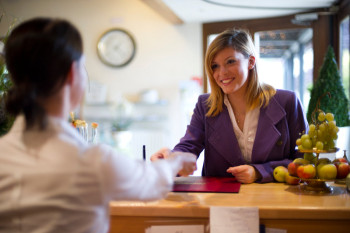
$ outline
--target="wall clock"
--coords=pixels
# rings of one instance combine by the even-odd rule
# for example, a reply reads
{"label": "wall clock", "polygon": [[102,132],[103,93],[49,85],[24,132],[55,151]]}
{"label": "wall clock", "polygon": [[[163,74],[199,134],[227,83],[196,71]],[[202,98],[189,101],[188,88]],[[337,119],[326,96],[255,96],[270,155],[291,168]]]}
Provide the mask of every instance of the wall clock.
{"label": "wall clock", "polygon": [[133,37],[130,33],[123,29],[117,28],[109,30],[102,35],[99,40],[97,45],[97,49],[98,55],[102,62],[109,66],[116,67],[121,67],[127,65],[133,58],[135,54],[136,50],[136,46],[135,41]]}

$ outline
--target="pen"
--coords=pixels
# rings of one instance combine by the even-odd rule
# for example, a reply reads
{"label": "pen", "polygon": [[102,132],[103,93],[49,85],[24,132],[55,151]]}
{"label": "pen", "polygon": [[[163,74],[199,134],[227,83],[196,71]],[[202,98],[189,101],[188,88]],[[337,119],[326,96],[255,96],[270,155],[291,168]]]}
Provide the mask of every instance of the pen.
{"label": "pen", "polygon": [[147,146],[143,145],[143,159],[145,162],[146,158],[146,147]]}

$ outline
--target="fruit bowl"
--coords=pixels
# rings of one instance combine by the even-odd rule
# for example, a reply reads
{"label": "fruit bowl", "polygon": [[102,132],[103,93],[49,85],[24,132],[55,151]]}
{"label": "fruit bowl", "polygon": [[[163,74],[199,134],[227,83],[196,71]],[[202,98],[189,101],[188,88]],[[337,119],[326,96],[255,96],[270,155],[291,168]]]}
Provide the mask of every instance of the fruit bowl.
{"label": "fruit bowl", "polygon": [[[301,188],[304,192],[318,194],[325,194],[332,193],[332,187],[325,182],[329,182],[336,181],[336,179],[322,179],[318,178],[308,179],[301,178],[301,181],[303,181]],[[316,153],[317,162],[319,158],[319,154],[324,153],[333,153],[337,152],[340,148],[334,148],[327,150],[319,150],[315,148],[308,150],[307,149],[299,150],[298,151],[302,153]]]}
{"label": "fruit bowl", "polygon": [[325,182],[333,181],[335,180],[317,179],[300,179],[304,182],[301,186],[302,191],[313,194],[323,194],[332,193],[333,190],[331,186],[330,186]]}
{"label": "fruit bowl", "polygon": [[340,148],[335,148],[337,147],[327,150],[319,150],[315,148],[307,150],[309,149],[306,149],[298,150],[299,152],[304,153],[315,153],[317,156],[322,153],[334,153],[340,150],[338,149]]}
{"label": "fruit bowl", "polygon": [[320,108],[321,104],[321,99],[326,95],[331,98],[330,92],[327,92],[318,98],[316,106],[314,110],[311,114],[311,121],[309,125],[308,132],[304,131],[300,133],[300,137],[296,139],[296,149],[299,152],[304,153],[304,158],[298,158],[288,165],[289,174],[298,176],[303,182],[302,187],[304,191],[315,193],[328,193],[332,192],[332,188],[327,185],[326,181],[337,181],[337,178],[343,178],[343,176],[350,172],[349,162],[346,158],[345,151],[344,149],[344,162],[340,159],[335,159],[333,164],[328,158],[319,158],[320,153],[335,153],[340,149],[335,147],[338,136],[339,128],[337,127],[334,114],[330,112],[325,112]]}

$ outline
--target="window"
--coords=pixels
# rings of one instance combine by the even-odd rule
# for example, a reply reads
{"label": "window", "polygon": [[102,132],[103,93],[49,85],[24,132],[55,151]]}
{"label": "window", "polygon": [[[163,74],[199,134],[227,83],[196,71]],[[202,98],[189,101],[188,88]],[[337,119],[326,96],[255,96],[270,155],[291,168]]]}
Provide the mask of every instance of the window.
{"label": "window", "polygon": [[345,18],[345,19],[341,21],[340,26],[340,62],[339,66],[344,88],[345,89],[345,93],[349,100],[350,94],[350,65],[349,52],[350,48],[349,33],[349,16]]}
{"label": "window", "polygon": [[260,75],[259,77],[262,82],[269,84],[278,89],[286,89],[294,91],[298,96],[306,109],[310,98],[310,87],[312,86],[313,78],[313,58],[312,29],[307,28],[303,29],[298,29],[293,29],[262,31],[255,33],[254,37],[257,48],[259,52],[259,62],[258,67]]}

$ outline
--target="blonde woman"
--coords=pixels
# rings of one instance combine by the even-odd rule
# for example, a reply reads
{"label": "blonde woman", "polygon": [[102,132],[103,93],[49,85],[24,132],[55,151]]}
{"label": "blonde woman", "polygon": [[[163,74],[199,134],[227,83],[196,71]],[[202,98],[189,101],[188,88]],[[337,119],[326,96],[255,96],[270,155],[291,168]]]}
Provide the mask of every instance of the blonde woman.
{"label": "blonde woman", "polygon": [[[210,81],[211,93],[199,96],[191,121],[184,136],[173,150],[193,153],[198,156],[205,149],[202,176],[235,176],[238,181],[243,183],[262,182],[273,182],[273,169],[280,165],[287,166],[294,158],[302,156],[295,151],[295,142],[301,132],[306,130],[307,124],[301,103],[293,92],[284,90],[275,90],[272,86],[259,83],[254,45],[250,36],[246,30],[229,29],[219,34],[210,45],[205,56],[205,68]],[[164,149],[151,156],[151,160],[167,157],[167,153]]]}

